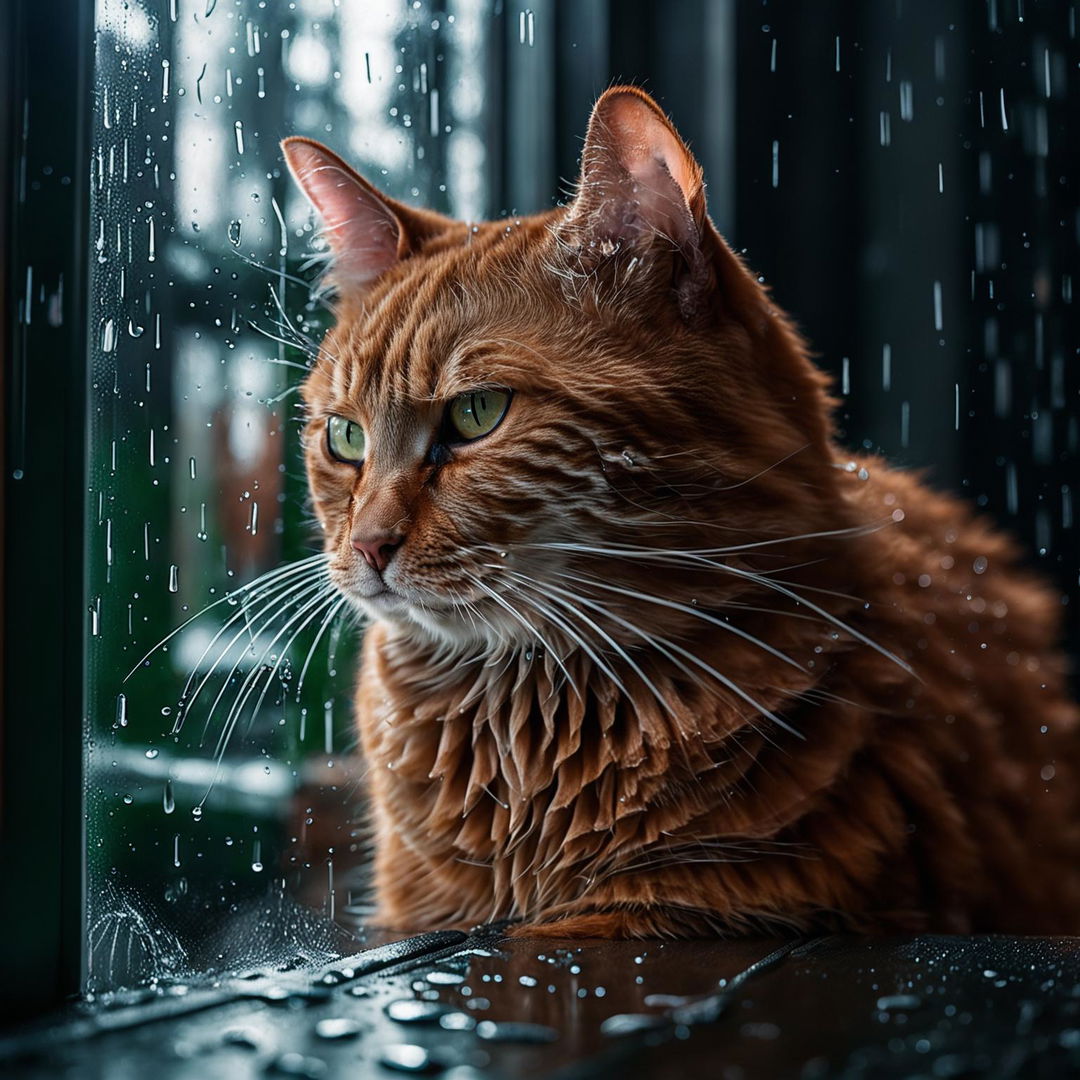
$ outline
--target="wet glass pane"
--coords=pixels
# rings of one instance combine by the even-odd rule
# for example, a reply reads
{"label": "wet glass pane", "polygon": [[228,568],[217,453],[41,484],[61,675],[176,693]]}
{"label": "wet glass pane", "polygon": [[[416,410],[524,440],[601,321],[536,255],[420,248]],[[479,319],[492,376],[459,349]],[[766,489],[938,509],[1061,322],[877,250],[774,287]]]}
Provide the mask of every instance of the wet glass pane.
{"label": "wet glass pane", "polygon": [[296,389],[328,317],[308,286],[319,270],[311,213],[285,173],[278,142],[300,132],[327,141],[395,196],[469,218],[488,212],[490,162],[481,128],[488,8],[475,0],[436,9],[427,4],[173,0],[163,4],[103,0],[98,4],[92,161],[91,412],[87,622],[90,639],[87,824],[90,989],[134,984],[152,977],[318,953],[328,935],[305,911],[332,918],[361,901],[353,868],[367,857],[355,814],[357,779],[348,703],[357,631],[309,557],[319,550],[305,500]]}

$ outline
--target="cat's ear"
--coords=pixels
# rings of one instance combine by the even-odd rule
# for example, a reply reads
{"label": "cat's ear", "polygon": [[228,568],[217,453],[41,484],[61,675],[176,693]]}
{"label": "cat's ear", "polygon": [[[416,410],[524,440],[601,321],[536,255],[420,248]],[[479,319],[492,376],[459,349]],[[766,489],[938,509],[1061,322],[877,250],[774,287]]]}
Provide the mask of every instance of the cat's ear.
{"label": "cat's ear", "polygon": [[593,261],[628,250],[640,253],[650,249],[671,252],[675,259],[672,279],[684,316],[692,314],[710,277],[704,250],[711,227],[707,219],[702,170],[662,110],[648,94],[632,85],[609,88],[596,102],[588,126],[577,193],[569,208],[562,232],[564,238],[584,261]]}
{"label": "cat's ear", "polygon": [[409,208],[382,194],[333,152],[316,141],[300,137],[289,137],[282,142],[282,149],[290,172],[321,218],[332,257],[331,278],[339,290],[362,290],[415,249],[423,240],[451,224],[439,215]]}

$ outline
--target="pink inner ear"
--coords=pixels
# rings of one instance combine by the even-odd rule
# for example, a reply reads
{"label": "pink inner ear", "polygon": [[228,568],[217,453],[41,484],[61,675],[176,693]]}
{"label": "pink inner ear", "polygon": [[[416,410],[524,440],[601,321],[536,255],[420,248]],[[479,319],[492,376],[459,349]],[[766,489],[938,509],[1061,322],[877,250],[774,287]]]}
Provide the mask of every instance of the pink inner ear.
{"label": "pink inner ear", "polygon": [[637,97],[626,94],[612,97],[605,118],[614,138],[621,164],[634,179],[647,186],[665,188],[674,180],[685,204],[691,208],[702,187],[694,178],[687,152],[667,126],[652,109]]}
{"label": "pink inner ear", "polygon": [[381,275],[398,261],[403,237],[402,227],[396,216],[373,189],[338,157],[321,145],[305,139],[290,138],[283,145],[287,164],[297,182],[322,218],[325,234],[333,253],[333,277],[340,284],[364,285]]}
{"label": "pink inner ear", "polygon": [[699,226],[705,217],[700,170],[658,109],[633,91],[609,91],[596,105],[583,161],[585,185],[602,197],[595,220],[614,235],[653,230],[668,237],[682,248],[697,243]]}

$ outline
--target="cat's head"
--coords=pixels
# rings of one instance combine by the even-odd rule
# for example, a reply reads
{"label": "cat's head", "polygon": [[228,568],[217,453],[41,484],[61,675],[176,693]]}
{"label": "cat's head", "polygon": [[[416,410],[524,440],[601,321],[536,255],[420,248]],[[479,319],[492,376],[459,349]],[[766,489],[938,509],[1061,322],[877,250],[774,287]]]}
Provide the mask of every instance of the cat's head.
{"label": "cat's head", "polygon": [[337,586],[371,615],[448,642],[511,646],[553,640],[635,640],[629,624],[673,627],[688,620],[677,608],[649,607],[630,593],[715,604],[746,590],[748,579],[711,569],[701,559],[751,565],[745,545],[830,527],[833,498],[826,388],[789,324],[715,230],[707,215],[701,169],[658,106],[636,88],[616,87],[601,96],[591,116],[576,196],[569,204],[534,216],[477,224],[456,222],[385,197],[319,143],[294,137],[283,144],[290,169],[321,217],[333,259],[328,273],[337,297],[337,319],[302,390],[308,412],[305,449],[311,491]]}

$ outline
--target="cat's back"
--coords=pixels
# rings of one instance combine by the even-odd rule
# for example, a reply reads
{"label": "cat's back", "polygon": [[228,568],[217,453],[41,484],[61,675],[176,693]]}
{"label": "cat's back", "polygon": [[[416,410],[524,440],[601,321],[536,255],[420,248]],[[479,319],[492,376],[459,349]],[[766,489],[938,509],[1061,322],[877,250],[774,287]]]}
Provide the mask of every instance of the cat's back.
{"label": "cat's back", "polygon": [[[1019,545],[962,502],[932,490],[917,474],[891,468],[878,458],[858,458],[848,465],[843,489],[864,522],[880,526],[862,538],[858,588],[864,604],[861,628],[908,663],[914,675],[899,679],[879,654],[852,653],[851,686],[871,687],[884,718],[883,758],[923,760],[941,784],[939,827],[944,836],[956,807],[964,807],[968,830],[990,864],[1002,910],[994,909],[995,889],[978,923],[997,929],[1045,921],[1049,930],[1080,932],[1080,919],[1069,905],[1080,901],[1080,712],[1070,694],[1068,661],[1061,647],[1061,597],[1026,563]],[[1059,906],[1048,899],[1050,889],[1065,900]]]}

